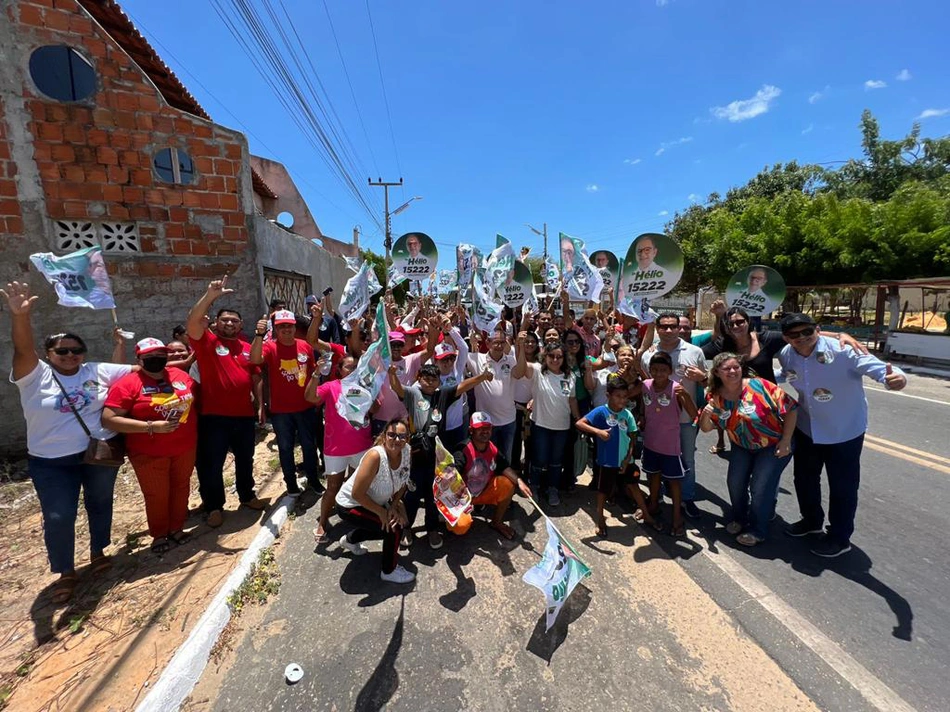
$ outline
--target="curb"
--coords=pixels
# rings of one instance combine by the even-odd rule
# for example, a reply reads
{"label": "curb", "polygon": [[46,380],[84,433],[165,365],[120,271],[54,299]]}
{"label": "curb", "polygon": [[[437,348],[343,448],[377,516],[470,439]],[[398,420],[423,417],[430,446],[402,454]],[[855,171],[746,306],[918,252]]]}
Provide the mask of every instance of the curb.
{"label": "curb", "polygon": [[184,643],[180,646],[148,694],[136,708],[136,712],[170,712],[178,710],[199,680],[208,662],[211,651],[232,615],[226,600],[243,582],[262,550],[274,542],[288,518],[289,511],[293,508],[296,498],[288,495],[282,498],[277,508],[268,518],[243,555],[237,567],[231,573]]}

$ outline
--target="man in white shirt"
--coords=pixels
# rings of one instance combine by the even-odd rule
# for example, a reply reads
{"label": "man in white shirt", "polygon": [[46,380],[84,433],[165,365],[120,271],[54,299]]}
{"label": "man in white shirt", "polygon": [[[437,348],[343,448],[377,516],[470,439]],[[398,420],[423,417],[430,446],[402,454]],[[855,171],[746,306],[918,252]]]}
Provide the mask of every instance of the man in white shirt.
{"label": "man in white shirt", "polygon": [[[679,335],[679,316],[668,312],[658,315],[655,325],[658,342],[641,354],[641,369],[645,378],[649,378],[649,361],[653,354],[658,350],[669,354],[672,360],[673,368],[672,380],[689,388],[691,397],[697,398],[697,384],[704,382],[706,378],[706,365],[702,349],[684,341]],[[682,483],[682,497],[684,513],[691,518],[698,518],[701,513],[695,503],[695,454],[697,429],[686,412],[682,411],[680,415],[680,437],[682,453],[682,459],[686,469]]]}
{"label": "man in white shirt", "polygon": [[514,356],[510,353],[505,354],[508,343],[504,328],[496,328],[489,342],[489,350],[486,355],[472,351],[468,358],[468,366],[474,376],[490,369],[495,377],[490,381],[485,381],[477,385],[474,390],[477,409],[489,415],[492,425],[491,441],[506,460],[510,461],[515,433],[516,408],[513,394],[514,384],[511,373],[516,363]]}

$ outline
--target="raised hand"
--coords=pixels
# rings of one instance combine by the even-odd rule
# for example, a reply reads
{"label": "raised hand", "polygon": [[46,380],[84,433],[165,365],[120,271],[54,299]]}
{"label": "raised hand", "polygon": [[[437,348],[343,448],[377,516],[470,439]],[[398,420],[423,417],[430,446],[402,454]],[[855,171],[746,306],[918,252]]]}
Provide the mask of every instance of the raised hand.
{"label": "raised hand", "polygon": [[12,314],[17,315],[30,313],[33,303],[39,299],[39,296],[31,296],[28,283],[25,282],[21,283],[15,281],[7,284],[6,290],[0,289],[0,293],[6,300]]}
{"label": "raised hand", "polygon": [[265,313],[260,320],[257,321],[255,329],[256,334],[263,334],[267,332],[268,326],[268,315]]}
{"label": "raised hand", "polygon": [[227,294],[232,294],[234,290],[227,287],[228,276],[226,275],[220,280],[213,280],[209,285],[207,289],[207,295],[215,300]]}
{"label": "raised hand", "polygon": [[710,309],[710,313],[714,315],[718,318],[721,318],[725,313],[727,309],[724,300],[718,299],[711,304]]}
{"label": "raised hand", "polygon": [[907,385],[906,377],[900,374],[895,374],[891,364],[887,362],[885,373],[885,386],[890,390],[901,390]]}

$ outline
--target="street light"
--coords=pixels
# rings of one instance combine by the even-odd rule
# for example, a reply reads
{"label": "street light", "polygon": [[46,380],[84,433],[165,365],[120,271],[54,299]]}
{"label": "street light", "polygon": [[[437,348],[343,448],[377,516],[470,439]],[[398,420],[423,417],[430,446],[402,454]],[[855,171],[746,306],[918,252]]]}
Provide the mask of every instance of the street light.
{"label": "street light", "polygon": [[391,216],[397,215],[406,209],[414,201],[423,199],[423,196],[414,196],[393,211],[392,210]]}
{"label": "street light", "polygon": [[543,257],[546,262],[547,259],[547,227],[546,223],[543,223],[543,231],[540,231],[529,224],[525,222],[525,226],[537,235],[543,237]]}

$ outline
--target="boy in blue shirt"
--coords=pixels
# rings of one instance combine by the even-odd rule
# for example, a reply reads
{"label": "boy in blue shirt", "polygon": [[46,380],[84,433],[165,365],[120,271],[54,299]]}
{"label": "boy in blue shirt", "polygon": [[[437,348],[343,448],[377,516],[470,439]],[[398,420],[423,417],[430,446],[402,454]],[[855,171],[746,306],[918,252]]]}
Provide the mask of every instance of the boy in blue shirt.
{"label": "boy in blue shirt", "polygon": [[599,406],[577,421],[576,426],[579,431],[594,437],[597,444],[597,466],[594,470],[593,486],[597,491],[595,520],[597,536],[606,538],[607,530],[604,514],[604,507],[607,499],[618,486],[625,488],[627,493],[636,503],[643,514],[644,522],[656,527],[656,523],[649,513],[643,494],[637,483],[640,473],[634,462],[634,455],[637,427],[636,421],[626,406],[628,399],[628,384],[622,378],[612,376],[606,383],[607,404]]}

